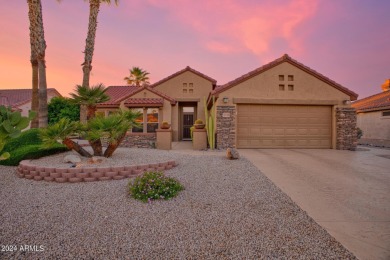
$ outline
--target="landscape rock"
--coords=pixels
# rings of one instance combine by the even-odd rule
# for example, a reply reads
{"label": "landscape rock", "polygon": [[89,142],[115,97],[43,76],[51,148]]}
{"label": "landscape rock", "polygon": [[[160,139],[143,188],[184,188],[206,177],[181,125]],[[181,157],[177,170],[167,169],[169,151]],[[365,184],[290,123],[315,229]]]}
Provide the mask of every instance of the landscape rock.
{"label": "landscape rock", "polygon": [[71,163],[74,164],[79,163],[81,162],[81,158],[80,157],[76,155],[70,154],[71,155],[66,155],[63,160],[63,162],[67,163]]}
{"label": "landscape rock", "polygon": [[239,154],[237,150],[238,149],[232,148],[227,148],[227,158],[230,159],[228,160],[239,159]]}

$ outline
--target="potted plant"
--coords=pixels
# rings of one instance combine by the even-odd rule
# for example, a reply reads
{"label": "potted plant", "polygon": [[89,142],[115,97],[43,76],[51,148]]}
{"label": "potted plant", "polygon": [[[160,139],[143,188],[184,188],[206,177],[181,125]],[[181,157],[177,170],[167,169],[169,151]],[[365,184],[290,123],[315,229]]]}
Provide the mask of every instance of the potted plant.
{"label": "potted plant", "polygon": [[204,129],[205,127],[205,125],[201,119],[197,119],[194,124],[194,127],[197,129]]}
{"label": "potted plant", "polygon": [[169,129],[171,125],[166,121],[163,121],[161,125],[161,129]]}

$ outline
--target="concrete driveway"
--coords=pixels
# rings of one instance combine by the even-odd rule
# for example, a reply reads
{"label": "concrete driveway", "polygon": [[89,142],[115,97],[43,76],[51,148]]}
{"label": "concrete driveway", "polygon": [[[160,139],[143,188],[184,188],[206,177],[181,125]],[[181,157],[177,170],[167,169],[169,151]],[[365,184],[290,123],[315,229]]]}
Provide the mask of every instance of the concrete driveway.
{"label": "concrete driveway", "polygon": [[355,151],[296,149],[240,149],[240,154],[248,159],[255,165],[282,190],[288,195],[319,224],[356,256],[361,259],[390,259],[390,150],[362,147]]}

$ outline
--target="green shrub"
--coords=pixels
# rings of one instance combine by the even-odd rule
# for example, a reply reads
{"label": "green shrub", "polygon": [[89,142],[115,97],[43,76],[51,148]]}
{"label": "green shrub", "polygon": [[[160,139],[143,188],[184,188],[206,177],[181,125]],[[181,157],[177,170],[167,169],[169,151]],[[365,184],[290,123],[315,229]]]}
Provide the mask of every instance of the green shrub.
{"label": "green shrub", "polygon": [[30,130],[23,131],[19,137],[13,139],[9,139],[6,143],[3,149],[3,150],[8,152],[13,151],[22,147],[26,145],[35,145],[40,144],[42,143],[39,137],[38,132],[39,134],[39,129],[28,129]]}
{"label": "green shrub", "polygon": [[184,188],[176,179],[167,177],[161,172],[145,172],[142,176],[136,177],[134,181],[130,180],[128,185],[129,189],[129,194],[134,198],[140,200],[144,202],[148,202],[152,200],[163,199],[167,200],[177,195],[179,191],[183,190]]}
{"label": "green shrub", "polygon": [[362,130],[359,128],[357,128],[357,138],[360,139],[363,135],[363,130]]}
{"label": "green shrub", "polygon": [[60,144],[56,144],[49,148],[42,148],[42,144],[34,144],[30,145],[25,145],[15,150],[10,151],[11,156],[8,160],[0,161],[0,165],[15,166],[19,165],[19,162],[23,160],[30,159],[37,159],[42,157],[51,155],[67,151],[69,151],[65,146]]}
{"label": "green shrub", "polygon": [[3,150],[10,153],[10,158],[4,161],[0,161],[0,165],[17,166],[21,160],[30,159],[35,159],[54,154],[67,151],[69,150],[63,145],[57,143],[53,147],[47,148],[43,148],[41,139],[39,137],[39,129],[30,129],[21,133],[20,137],[9,139],[5,145]]}

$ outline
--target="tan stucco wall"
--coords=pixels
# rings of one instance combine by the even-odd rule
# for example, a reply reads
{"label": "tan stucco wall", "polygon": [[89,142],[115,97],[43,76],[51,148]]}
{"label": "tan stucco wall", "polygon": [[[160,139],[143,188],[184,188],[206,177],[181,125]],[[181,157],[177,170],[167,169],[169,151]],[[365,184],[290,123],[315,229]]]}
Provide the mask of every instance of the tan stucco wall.
{"label": "tan stucco wall", "polygon": [[357,125],[363,132],[362,138],[369,139],[381,139],[390,141],[390,117],[382,117],[382,111],[373,111],[375,112],[357,113]]}
{"label": "tan stucco wall", "polygon": [[[343,100],[350,100],[349,96],[306,72],[286,62],[283,63],[249,79],[219,94],[219,97],[216,103],[217,106],[236,106],[240,103],[269,104],[295,104],[318,105],[327,105],[332,106],[332,147],[336,148],[336,124],[335,111],[337,107],[350,107],[350,105],[344,105]],[[288,85],[294,85],[294,91],[288,91]],[[284,91],[279,90],[280,83],[285,85]],[[293,75],[294,81],[288,81],[288,75]],[[279,81],[279,75],[284,75],[284,81]],[[227,103],[222,102],[224,97],[229,98]]]}
{"label": "tan stucco wall", "polygon": [[[197,106],[196,117],[203,120],[205,119],[204,106],[204,97],[208,97],[209,94],[212,89],[212,83],[204,78],[196,74],[189,71],[183,73],[156,86],[155,89],[173,98],[179,102],[196,102]],[[179,131],[179,105],[177,105],[172,107],[170,115],[171,115],[171,120],[166,120],[171,122],[173,133],[173,140],[178,141],[180,136]],[[183,83],[193,83],[193,93],[183,93]],[[165,117],[165,111],[164,113],[164,119]],[[164,108],[165,110],[165,103]]]}

